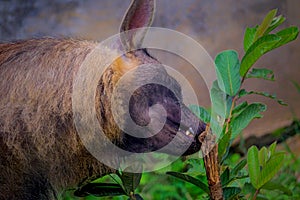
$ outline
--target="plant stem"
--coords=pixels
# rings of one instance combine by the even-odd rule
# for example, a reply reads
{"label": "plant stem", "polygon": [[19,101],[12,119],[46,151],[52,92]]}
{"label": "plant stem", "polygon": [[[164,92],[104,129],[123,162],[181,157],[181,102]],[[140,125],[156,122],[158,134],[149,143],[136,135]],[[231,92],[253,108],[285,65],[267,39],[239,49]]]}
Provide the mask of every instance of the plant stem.
{"label": "plant stem", "polygon": [[256,200],[257,196],[259,193],[260,189],[257,189],[252,199],[252,200]]}
{"label": "plant stem", "polygon": [[199,141],[202,143],[201,150],[204,157],[203,157],[206,173],[207,178],[210,192],[210,199],[215,200],[224,200],[222,186],[220,179],[219,171],[218,154],[218,146],[215,141],[216,140],[216,136],[211,133],[209,125],[208,125],[203,133],[201,133],[199,137]]}
{"label": "plant stem", "polygon": [[228,133],[229,125],[230,122],[232,117],[232,112],[234,108],[236,100],[238,99],[238,96],[234,96],[232,102],[231,108],[230,109],[229,116],[226,122],[226,127],[225,134]]}

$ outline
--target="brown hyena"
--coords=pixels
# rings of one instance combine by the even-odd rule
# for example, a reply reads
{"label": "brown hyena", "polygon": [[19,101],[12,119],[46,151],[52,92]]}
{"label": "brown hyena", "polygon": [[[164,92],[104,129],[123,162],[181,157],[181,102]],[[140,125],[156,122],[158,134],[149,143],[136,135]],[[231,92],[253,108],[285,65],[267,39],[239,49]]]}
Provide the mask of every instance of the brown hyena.
{"label": "brown hyena", "polygon": [[[0,199],[21,199],[25,200],[44,199],[56,199],[59,192],[66,188],[74,187],[83,180],[92,177],[98,177],[115,171],[97,160],[86,150],[77,133],[74,123],[74,113],[72,113],[72,86],[79,68],[89,53],[98,46],[96,42],[68,39],[43,38],[0,44],[0,160]],[[159,64],[156,59],[149,55],[145,49],[138,49],[127,53],[120,57],[108,67],[99,79],[96,95],[96,104],[97,118],[104,132],[112,142],[125,150],[133,152],[149,152],[159,149],[170,142],[176,134],[180,134],[181,141],[175,146],[180,148],[181,144],[191,142],[190,147],[185,151],[185,155],[191,154],[199,150],[201,145],[197,140],[197,135],[205,129],[205,124],[197,119],[183,104],[180,95],[180,85],[168,74],[164,68],[157,65],[150,70],[144,70],[138,66],[147,63]],[[129,107],[130,115],[135,123],[142,126],[149,123],[149,108],[155,104],[161,104],[167,112],[167,119],[162,129],[156,135],[149,138],[138,138],[124,133],[117,125],[112,117],[110,99],[115,85],[118,81],[128,70],[134,70],[134,81],[142,83],[144,80],[163,75],[165,81],[177,90],[177,96],[166,87],[156,84],[148,84],[141,87],[132,95]],[[154,0],[138,0],[133,1],[121,25],[121,32],[150,25],[153,17]],[[141,42],[143,37],[136,43],[135,34],[125,34],[120,41],[124,48],[128,50],[134,49],[132,45]],[[180,113],[184,114],[188,120],[184,121],[185,127],[179,130],[180,118]],[[185,129],[194,129],[195,135],[187,135]],[[177,154],[177,148],[164,152],[171,154]]]}

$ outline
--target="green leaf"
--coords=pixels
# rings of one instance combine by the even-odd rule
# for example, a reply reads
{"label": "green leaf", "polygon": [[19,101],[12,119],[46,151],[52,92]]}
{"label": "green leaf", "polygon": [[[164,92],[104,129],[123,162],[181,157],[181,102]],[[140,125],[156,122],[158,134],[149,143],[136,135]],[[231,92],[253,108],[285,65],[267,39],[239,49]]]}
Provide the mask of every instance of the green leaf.
{"label": "green leaf", "polygon": [[242,59],[240,69],[240,74],[243,78],[247,73],[248,71],[257,60],[263,55],[273,49],[274,49],[275,45],[277,45],[281,39],[282,38],[278,36],[273,34],[269,34],[271,35],[267,35],[263,36],[256,41],[251,45]]}
{"label": "green leaf", "polygon": [[93,195],[99,197],[109,196],[113,196],[126,195],[125,191],[123,189],[119,184],[109,183],[88,183],[79,189],[74,192],[74,195],[80,197],[84,197],[89,195]]}
{"label": "green leaf", "polygon": [[228,166],[221,175],[220,178],[222,185],[222,187],[226,186],[226,185],[229,181],[230,176],[230,172]]}
{"label": "green leaf", "polygon": [[253,146],[249,148],[247,156],[247,160],[249,173],[250,180],[252,185],[257,189],[259,189],[259,185],[258,184],[260,172],[258,156],[258,150],[256,146]]}
{"label": "green leaf", "polygon": [[[249,104],[245,101],[240,104],[236,106],[235,107],[232,112],[233,115],[237,115],[241,113],[240,112],[244,110],[248,105]],[[243,91],[245,91],[244,88]]]}
{"label": "green leaf", "polygon": [[274,100],[278,102],[277,103],[281,104],[279,105],[287,106],[287,105],[282,99],[278,99],[274,93],[273,95],[266,92],[261,92],[251,91],[247,92],[247,91],[243,89],[243,90],[240,91],[239,94],[240,97],[247,95],[255,94],[258,95],[266,97]]}
{"label": "green leaf", "polygon": [[276,147],[277,143],[276,141],[274,142],[269,146],[270,156],[272,156],[275,152]]}
{"label": "green leaf", "polygon": [[230,144],[231,134],[231,130],[230,130],[225,134],[223,134],[223,135],[219,141],[218,144],[218,159],[219,161],[223,161],[226,156],[228,149],[229,151]]}
{"label": "green leaf", "polygon": [[259,156],[258,154],[259,158],[259,163],[261,167],[265,167],[264,166],[266,163],[268,159],[268,151],[266,147],[262,147],[259,151]]}
{"label": "green leaf", "polygon": [[239,99],[240,98],[244,96],[248,95],[248,93],[245,89],[241,89],[238,94]]}
{"label": "green leaf", "polygon": [[221,135],[223,129],[223,125],[225,121],[229,114],[230,109],[232,102],[232,97],[227,96],[219,87],[217,81],[214,81],[212,87],[210,91],[210,96],[212,104],[211,111],[211,128],[213,133],[217,135],[217,137]]}
{"label": "green leaf", "polygon": [[229,200],[234,199],[237,195],[241,193],[241,189],[238,187],[227,187],[223,189],[223,193],[225,200]]}
{"label": "green leaf", "polygon": [[244,51],[247,52],[247,51],[252,44],[254,43],[254,39],[256,31],[257,31],[257,27],[253,27],[255,28],[246,28],[246,30],[244,36]]}
{"label": "green leaf", "polygon": [[257,29],[254,39],[254,41],[255,41],[266,33],[269,27],[273,21],[274,17],[276,16],[277,10],[278,9],[274,9],[270,11],[266,16],[261,24]]}
{"label": "green leaf", "polygon": [[253,68],[251,72],[249,72],[246,76],[246,78],[261,78],[267,80],[274,81],[274,74],[272,70],[262,68],[260,69]]}
{"label": "green leaf", "polygon": [[244,159],[242,160],[231,170],[231,174],[232,176],[236,176],[238,173],[239,172],[244,168],[247,163],[247,161],[248,160]]}
{"label": "green leaf", "polygon": [[281,15],[278,16],[273,18],[272,22],[269,27],[265,33],[266,34],[270,32],[276,28],[280,25],[285,21],[285,18]]}
{"label": "green leaf", "polygon": [[210,115],[208,111],[204,108],[200,106],[196,105],[190,105],[189,108],[196,116],[204,122],[206,123],[210,123],[211,116]]}
{"label": "green leaf", "polygon": [[293,80],[292,81],[293,85],[294,85],[298,92],[299,94],[300,92],[300,84]]}
{"label": "green leaf", "polygon": [[271,181],[268,182],[262,186],[262,189],[271,190],[271,191],[276,190],[282,191],[285,194],[290,196],[292,195],[292,191],[283,185],[282,184]]}
{"label": "green leaf", "polygon": [[125,192],[128,194],[130,194],[130,192],[134,192],[134,191],[138,186],[140,182],[142,175],[141,173],[131,173],[126,171],[141,171],[141,165],[137,164],[138,165],[133,165],[126,168],[122,173],[120,177],[122,181],[124,188]]}
{"label": "green leaf", "polygon": [[240,114],[233,118],[230,124],[230,125],[232,132],[232,139],[235,139],[238,134],[245,128],[246,128],[251,121],[255,118],[260,118],[262,117],[260,113],[261,112],[266,110],[266,105],[259,103],[253,103],[249,105],[240,113]]}
{"label": "green leaf", "polygon": [[257,183],[258,188],[262,187],[265,184],[273,178],[278,172],[282,166],[284,162],[284,158],[285,154],[281,152],[282,153],[277,153],[270,157],[270,158],[262,169]]}
{"label": "green leaf", "polygon": [[167,172],[167,174],[175,177],[185,181],[193,184],[197,186],[201,189],[208,194],[211,192],[209,190],[207,184],[204,183],[200,180],[186,174],[184,174],[176,172]]}
{"label": "green leaf", "polygon": [[284,29],[280,31],[277,33],[275,34],[282,39],[280,39],[280,41],[272,48],[277,48],[292,41],[296,39],[299,33],[299,31],[298,27],[290,27],[285,29]]}
{"label": "green leaf", "polygon": [[218,54],[215,59],[216,72],[217,76],[218,84],[221,90],[227,94],[231,96],[234,96],[239,90],[241,83],[241,81],[239,73],[240,65],[237,52],[232,50],[227,50]]}

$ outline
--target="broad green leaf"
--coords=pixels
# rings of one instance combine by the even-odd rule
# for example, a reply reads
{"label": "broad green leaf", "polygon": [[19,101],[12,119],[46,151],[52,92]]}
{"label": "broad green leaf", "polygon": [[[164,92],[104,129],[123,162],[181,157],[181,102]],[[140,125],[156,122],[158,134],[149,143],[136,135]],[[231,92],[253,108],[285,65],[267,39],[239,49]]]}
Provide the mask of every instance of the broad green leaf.
{"label": "broad green leaf", "polygon": [[129,192],[134,192],[134,191],[138,186],[140,182],[142,175],[141,173],[130,173],[126,171],[141,171],[142,166],[138,164],[127,167],[124,171],[123,171],[120,177],[122,181],[124,188],[127,194],[131,193]]}
{"label": "broad green leaf", "polygon": [[256,146],[253,146],[249,148],[247,156],[248,169],[249,173],[250,180],[252,185],[257,189],[259,189],[258,181],[259,181],[260,172],[258,156],[258,150]]}
{"label": "broad green leaf", "polygon": [[193,184],[197,186],[201,189],[208,194],[210,193],[208,186],[200,180],[186,174],[184,174],[176,172],[167,172],[167,174],[175,177],[185,181]]}
{"label": "broad green leaf", "polygon": [[233,115],[237,115],[241,113],[240,112],[244,110],[248,105],[249,104],[245,101],[240,104],[236,106],[235,107],[232,112]]}
{"label": "broad green leaf", "polygon": [[262,147],[259,151],[259,163],[261,167],[265,167],[264,166],[266,163],[268,159],[268,151],[266,147]]}
{"label": "broad green leaf", "polygon": [[246,78],[261,78],[267,80],[274,81],[274,74],[272,70],[262,68],[260,69],[253,68],[246,76]]}
{"label": "broad green leaf", "polygon": [[254,39],[256,31],[257,31],[257,27],[253,27],[255,28],[246,28],[246,30],[244,36],[244,51],[247,52],[247,51],[252,44],[254,43]]}
{"label": "broad green leaf", "polygon": [[210,91],[210,96],[212,104],[211,111],[211,126],[212,132],[218,136],[220,136],[222,132],[224,123],[226,118],[228,117],[230,109],[232,102],[232,97],[227,96],[219,87],[217,81],[214,81],[212,87]]}
{"label": "broad green leaf", "polygon": [[211,116],[210,115],[208,111],[204,108],[200,106],[194,105],[190,105],[189,108],[196,116],[204,122],[206,123],[210,123]]}
{"label": "broad green leaf", "polygon": [[223,161],[226,156],[227,153],[229,149],[230,145],[231,134],[231,130],[230,130],[225,134],[223,134],[223,135],[219,141],[218,144],[218,159],[219,161]]}
{"label": "broad green leaf", "polygon": [[270,156],[272,156],[275,152],[276,147],[277,143],[276,141],[274,142],[269,146]]}
{"label": "broad green leaf", "polygon": [[99,197],[109,196],[113,196],[126,195],[125,191],[123,189],[119,184],[109,183],[88,183],[79,189],[74,192],[74,195],[80,197],[84,197],[89,195],[93,195]]}
{"label": "broad green leaf", "polygon": [[292,41],[296,39],[299,33],[299,31],[298,27],[291,27],[284,29],[276,33],[277,36],[281,38],[273,48],[277,48]]}
{"label": "broad green leaf", "polygon": [[239,90],[241,83],[241,79],[239,73],[240,65],[237,52],[232,50],[227,50],[218,54],[215,59],[216,72],[217,76],[218,84],[221,90],[227,94],[231,96],[234,96]]}
{"label": "broad green leaf", "polygon": [[230,171],[228,167],[227,167],[221,175],[220,178],[222,185],[222,187],[226,186],[229,181],[230,175]]}
{"label": "broad green leaf", "polygon": [[262,186],[262,189],[271,190],[277,190],[281,191],[285,194],[290,196],[292,195],[292,191],[290,189],[279,183],[273,182],[274,181],[270,181],[268,182]]}
{"label": "broad green leaf", "polygon": [[263,116],[259,113],[266,110],[266,105],[258,103],[253,103],[249,105],[240,113],[240,114],[233,118],[230,124],[230,125],[232,132],[232,139],[235,139],[238,134],[245,128],[246,128],[251,121],[255,118],[260,118]]}
{"label": "broad green leaf", "polygon": [[281,15],[278,16],[273,18],[273,20],[269,27],[265,33],[266,34],[270,32],[276,28],[280,25],[285,21],[285,18]]}
{"label": "broad green leaf", "polygon": [[256,40],[264,35],[265,35],[266,32],[270,26],[273,21],[274,17],[276,16],[277,10],[278,9],[274,9],[270,11],[266,16],[261,24],[257,29],[254,39],[255,42]]}
{"label": "broad green leaf", "polygon": [[247,73],[248,71],[257,60],[263,55],[273,49],[274,49],[275,45],[277,45],[281,39],[282,38],[278,36],[273,34],[269,34],[271,35],[267,35],[263,36],[253,43],[249,48],[242,59],[240,69],[240,74],[243,78]]}
{"label": "broad green leaf", "polygon": [[236,196],[241,193],[241,189],[238,187],[227,187],[223,189],[223,193],[225,200],[230,200],[235,199]]}
{"label": "broad green leaf", "polygon": [[244,168],[247,163],[247,160],[245,159],[241,160],[231,171],[231,176],[236,176],[238,173],[239,172]]}
{"label": "broad green leaf", "polygon": [[253,64],[264,54],[268,52],[273,49],[277,48],[283,45],[296,39],[300,30],[296,27],[290,27],[285,29],[284,29],[275,34],[271,34],[267,35],[261,37],[250,46],[246,53],[241,62],[240,73],[242,77],[244,77]]}
{"label": "broad green leaf", "polygon": [[285,154],[283,153],[279,153],[272,155],[265,165],[262,169],[260,173],[259,178],[257,184],[258,188],[260,188],[274,177],[278,172],[282,166],[284,162],[284,158]]}

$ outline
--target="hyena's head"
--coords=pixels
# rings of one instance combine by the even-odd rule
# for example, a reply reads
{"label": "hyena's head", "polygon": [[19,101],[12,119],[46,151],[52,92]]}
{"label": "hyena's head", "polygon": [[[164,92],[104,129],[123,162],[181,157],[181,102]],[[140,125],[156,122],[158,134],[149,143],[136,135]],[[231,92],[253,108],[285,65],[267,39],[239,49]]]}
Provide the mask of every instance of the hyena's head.
{"label": "hyena's head", "polygon": [[[180,85],[174,78],[170,76],[160,62],[148,54],[147,50],[136,48],[142,42],[145,31],[141,33],[135,28],[147,27],[151,25],[154,11],[154,0],[137,0],[133,1],[124,18],[121,28],[121,40],[122,46],[127,52],[116,60],[105,72],[102,77],[99,87],[99,93],[100,103],[98,115],[102,128],[109,138],[125,150],[138,153],[143,152],[148,152],[160,150],[165,153],[176,155],[186,155],[194,153],[200,149],[201,145],[197,139],[199,134],[205,130],[205,124],[196,117],[183,103]],[[176,137],[177,138],[169,148],[163,148]],[[113,103],[115,99],[117,106]],[[115,113],[114,118],[111,113]],[[115,89],[118,84],[118,90]]]}

